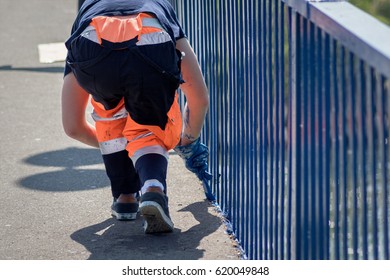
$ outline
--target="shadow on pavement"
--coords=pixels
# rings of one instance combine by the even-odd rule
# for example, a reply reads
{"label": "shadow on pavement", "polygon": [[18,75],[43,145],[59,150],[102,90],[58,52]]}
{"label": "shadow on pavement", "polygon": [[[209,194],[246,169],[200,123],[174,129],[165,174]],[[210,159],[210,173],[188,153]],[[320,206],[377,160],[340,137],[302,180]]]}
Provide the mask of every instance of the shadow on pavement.
{"label": "shadow on pavement", "polygon": [[98,149],[72,148],[65,149],[56,151],[52,151],[39,154],[26,158],[23,162],[30,165],[49,167],[58,167],[62,169],[32,175],[19,180],[18,184],[26,188],[50,192],[58,192],[79,191],[107,187],[109,184],[104,168],[100,169],[96,169],[89,167],[98,164],[102,164],[102,161],[100,153]]}
{"label": "shadow on pavement", "polygon": [[64,71],[64,67],[53,66],[49,67],[14,67],[11,65],[1,65],[0,67],[0,71],[28,71],[32,72],[49,73],[63,73]]}
{"label": "shadow on pavement", "polygon": [[[78,230],[71,235],[71,238],[85,247],[91,254],[89,259],[94,260],[118,260],[122,259],[135,260],[192,260],[201,259],[204,254],[204,249],[198,248],[202,239],[216,231],[219,227],[221,222],[218,217],[208,212],[208,207],[214,207],[207,202],[196,202],[178,211],[179,212],[189,211],[199,223],[183,232],[180,228],[175,228],[173,233],[161,234],[144,234],[142,227],[143,222],[141,216],[134,221],[124,222],[111,218],[97,224]],[[175,224],[180,226],[180,221],[174,221]]]}

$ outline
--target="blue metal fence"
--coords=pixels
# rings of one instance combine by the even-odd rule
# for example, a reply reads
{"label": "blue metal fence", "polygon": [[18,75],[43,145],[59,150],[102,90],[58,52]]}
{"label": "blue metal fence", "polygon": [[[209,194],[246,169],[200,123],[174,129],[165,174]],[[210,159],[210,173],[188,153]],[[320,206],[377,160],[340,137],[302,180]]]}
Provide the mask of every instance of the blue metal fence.
{"label": "blue metal fence", "polygon": [[213,188],[220,206],[226,212],[249,259],[390,259],[390,253],[390,142],[390,29],[346,2],[309,2],[302,0],[237,0],[233,1],[217,0],[171,0],[198,56],[209,87],[211,106],[203,136],[211,151],[210,166],[215,178]]}

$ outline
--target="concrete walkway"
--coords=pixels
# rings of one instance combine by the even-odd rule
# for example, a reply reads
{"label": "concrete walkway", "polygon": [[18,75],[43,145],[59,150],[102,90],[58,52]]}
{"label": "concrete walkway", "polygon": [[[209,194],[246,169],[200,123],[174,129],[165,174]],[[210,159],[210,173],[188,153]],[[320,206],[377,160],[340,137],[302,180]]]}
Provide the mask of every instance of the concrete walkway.
{"label": "concrete walkway", "polygon": [[111,194],[99,151],[80,144],[64,136],[61,125],[60,96],[62,81],[63,62],[44,64],[39,63],[38,44],[62,42],[67,38],[77,9],[77,0],[38,0],[32,1],[2,0],[0,4],[1,15],[0,20],[1,49],[0,56],[0,111],[1,143],[0,158],[0,260],[51,259],[57,260],[108,259],[216,259],[225,260],[240,259],[238,251],[225,231],[225,225],[214,207],[204,199],[202,187],[193,174],[185,169],[181,160],[177,155],[171,154],[168,179],[171,216],[176,226],[173,234],[145,235],[142,230],[141,219],[131,222],[118,222],[110,216]]}

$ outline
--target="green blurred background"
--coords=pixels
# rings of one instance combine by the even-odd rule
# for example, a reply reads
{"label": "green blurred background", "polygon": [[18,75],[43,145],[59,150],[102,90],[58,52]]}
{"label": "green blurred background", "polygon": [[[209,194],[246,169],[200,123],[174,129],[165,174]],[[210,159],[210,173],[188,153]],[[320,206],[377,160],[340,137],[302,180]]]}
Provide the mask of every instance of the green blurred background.
{"label": "green blurred background", "polygon": [[350,3],[356,6],[377,18],[379,20],[388,25],[390,25],[390,0],[349,0]]}

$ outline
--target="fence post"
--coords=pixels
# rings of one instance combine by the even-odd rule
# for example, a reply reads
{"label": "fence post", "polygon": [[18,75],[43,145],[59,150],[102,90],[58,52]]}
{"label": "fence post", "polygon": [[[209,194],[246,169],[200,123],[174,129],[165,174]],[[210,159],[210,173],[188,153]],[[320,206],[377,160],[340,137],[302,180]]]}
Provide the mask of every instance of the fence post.
{"label": "fence post", "polygon": [[300,127],[299,94],[298,90],[299,76],[298,66],[299,58],[299,51],[297,48],[299,38],[298,34],[299,24],[296,11],[289,9],[289,25],[288,36],[290,48],[289,49],[289,92],[289,116],[290,122],[289,149],[290,153],[289,158],[289,178],[290,176],[289,184],[291,193],[290,200],[290,215],[291,219],[290,226],[290,236],[289,240],[291,243],[290,251],[288,254],[288,259],[298,259],[300,256],[297,249],[300,247],[298,242],[299,236],[297,225],[300,224],[298,210],[299,189],[300,177],[300,166],[298,165],[299,161],[300,153],[299,147]]}

